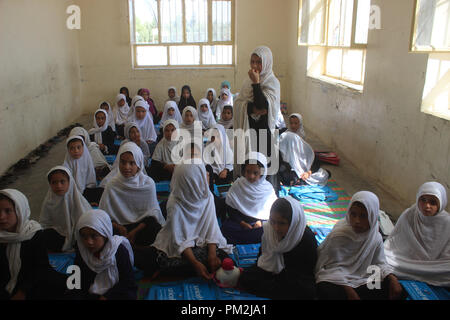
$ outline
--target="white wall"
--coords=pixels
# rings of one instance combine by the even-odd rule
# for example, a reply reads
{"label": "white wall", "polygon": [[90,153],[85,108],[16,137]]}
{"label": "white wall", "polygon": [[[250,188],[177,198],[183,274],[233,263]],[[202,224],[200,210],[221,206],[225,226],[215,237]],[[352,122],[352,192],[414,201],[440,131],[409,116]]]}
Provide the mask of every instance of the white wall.
{"label": "white wall", "polygon": [[66,8],[74,1],[56,0],[0,0],[0,68],[1,72],[0,83],[0,144],[1,148],[0,167],[0,174],[4,173],[9,167],[67,125],[81,114],[79,103],[80,85],[77,32],[66,29]]}
{"label": "white wall", "polygon": [[291,104],[290,112],[300,112],[304,117],[305,126],[317,134],[320,138],[353,163],[365,177],[371,179],[401,199],[413,204],[418,187],[424,182],[433,180],[439,181],[450,190],[450,122],[421,112],[420,108],[427,63],[427,55],[408,52],[414,1],[407,0],[384,1],[376,0],[371,1],[381,8],[381,30],[371,30],[369,33],[364,91],[359,93],[324,83],[306,76],[307,48],[297,46],[297,23],[298,1],[293,0],[288,3],[291,8],[288,20],[289,30],[289,39],[287,44],[289,52],[288,60],[290,65],[287,82],[290,86]]}

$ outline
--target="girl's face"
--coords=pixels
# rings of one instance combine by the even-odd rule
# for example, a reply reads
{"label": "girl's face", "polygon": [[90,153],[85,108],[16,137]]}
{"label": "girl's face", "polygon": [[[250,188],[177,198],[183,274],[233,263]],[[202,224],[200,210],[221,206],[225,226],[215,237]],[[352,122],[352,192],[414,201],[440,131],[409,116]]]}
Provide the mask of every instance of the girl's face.
{"label": "girl's face", "polygon": [[440,206],[439,200],[436,196],[430,195],[423,195],[419,198],[418,202],[419,208],[423,215],[428,216],[433,216],[437,214],[439,210]]}
{"label": "girl's face", "polygon": [[300,121],[297,117],[293,116],[294,117],[290,117],[289,120],[290,127],[292,131],[297,131],[300,127]]}
{"label": "girl's face", "polygon": [[149,99],[149,95],[146,91],[142,93],[142,98],[143,96],[144,100],[148,100]]}
{"label": "girl's face", "polygon": [[168,93],[169,98],[173,99],[175,96],[175,91],[174,89],[170,89],[169,88]]}
{"label": "girl's face", "polygon": [[286,235],[289,229],[290,225],[289,221],[287,219],[283,218],[281,214],[273,211],[270,214],[269,222],[274,230],[276,234],[279,241],[281,241]]}
{"label": "girl's face", "polygon": [[123,89],[121,91],[120,89],[120,94],[123,94],[128,97],[129,94],[128,94],[127,90]]}
{"label": "girl's face", "polygon": [[141,139],[140,135],[140,131],[135,127],[132,127],[129,132],[130,139],[137,144],[139,144]]}
{"label": "girl's face", "polygon": [[255,70],[260,73],[261,73],[262,69],[262,59],[258,56],[256,54],[252,54],[250,63],[251,69]]}
{"label": "girl's face", "polygon": [[232,119],[233,115],[231,110],[227,109],[224,109],[222,112],[221,117],[224,121],[228,121]]}
{"label": "girl's face", "polygon": [[207,95],[207,98],[210,102],[211,104],[213,101],[214,96],[212,91],[209,91]]}
{"label": "girl's face", "polygon": [[83,144],[80,140],[71,140],[73,141],[69,142],[68,149],[68,151],[70,155],[73,159],[78,159],[82,156],[84,151]]}
{"label": "girl's face", "polygon": [[108,104],[104,103],[106,104],[102,104],[101,107],[101,109],[106,110],[108,112],[109,111],[109,107]]}
{"label": "girl's face", "polygon": [[200,106],[200,109],[202,113],[204,113],[208,111],[208,106],[205,104],[204,104]]}
{"label": "girl's face", "polygon": [[122,99],[118,102],[118,106],[121,107],[123,107],[125,105],[125,101],[126,100]]}
{"label": "girl's face", "polygon": [[188,99],[190,97],[190,93],[189,90],[185,89],[184,89],[182,93],[182,96],[186,99]]}
{"label": "girl's face", "polygon": [[135,176],[139,170],[132,153],[130,152],[126,152],[120,155],[119,169],[121,173],[125,178],[129,178]]}
{"label": "girl's face", "polygon": [[139,120],[143,120],[145,117],[146,113],[146,109],[145,109],[141,107],[136,107],[135,111],[136,117]]}
{"label": "girl's face", "polygon": [[171,141],[172,134],[176,129],[174,125],[170,124],[169,124],[164,127],[164,138],[169,141]]}
{"label": "girl's face", "polygon": [[106,115],[102,112],[97,112],[95,115],[96,122],[98,126],[98,127],[102,127],[105,123],[106,119]]}
{"label": "girl's face", "polygon": [[15,232],[16,232],[18,220],[17,217],[14,204],[11,200],[6,199],[2,199],[1,201],[0,199],[0,231]]}
{"label": "girl's face", "polygon": [[185,112],[184,123],[187,125],[191,125],[194,121],[194,117],[191,111],[187,111]]}
{"label": "girl's face", "polygon": [[79,231],[83,245],[93,254],[100,253],[104,247],[105,244],[107,239],[95,230],[86,226]]}
{"label": "girl's face", "polygon": [[228,99],[228,95],[224,93],[222,95],[222,100],[225,101]]}
{"label": "girl's face", "polygon": [[260,179],[261,175],[261,168],[256,164],[247,164],[245,167],[244,172],[244,176],[250,183],[254,183],[256,182]]}
{"label": "girl's face", "polygon": [[364,205],[353,203],[349,210],[350,225],[355,233],[363,233],[369,230],[370,226],[368,218],[368,213]]}
{"label": "girl's face", "polygon": [[223,88],[230,89],[228,85],[226,84],[225,84],[221,87]]}
{"label": "girl's face", "polygon": [[55,172],[51,174],[49,183],[52,190],[56,195],[61,196],[65,195],[69,189],[70,185],[67,175],[61,172]]}
{"label": "girl's face", "polygon": [[169,108],[168,110],[168,114],[170,117],[174,116],[175,112],[174,108]]}

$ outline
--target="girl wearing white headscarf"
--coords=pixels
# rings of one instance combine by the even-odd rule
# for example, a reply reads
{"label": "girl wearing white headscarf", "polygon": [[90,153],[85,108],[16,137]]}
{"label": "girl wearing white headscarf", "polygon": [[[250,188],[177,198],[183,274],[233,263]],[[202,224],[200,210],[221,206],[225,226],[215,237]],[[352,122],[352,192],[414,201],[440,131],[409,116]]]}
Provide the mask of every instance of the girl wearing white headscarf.
{"label": "girl wearing white headscarf", "polygon": [[186,264],[196,271],[198,275],[206,279],[212,279],[212,273],[220,267],[221,262],[217,254],[217,249],[223,250],[218,255],[227,257],[225,253],[231,253],[231,247],[227,243],[220,230],[217,220],[213,196],[209,189],[205,167],[201,164],[182,164],[176,166],[171,183],[171,193],[167,205],[167,223],[160,231],[153,245],[158,251],[158,257],[157,261],[161,269],[167,268],[176,264]]}
{"label": "girl wearing white headscarf", "polygon": [[115,133],[116,131],[116,129],[114,112],[109,103],[110,102],[104,101],[100,103],[98,109],[103,109],[107,111],[108,115],[108,124],[112,129]]}
{"label": "girl wearing white headscarf", "polygon": [[1,213],[0,224],[0,300],[12,299],[10,300],[34,299],[56,299],[61,297],[65,287],[65,276],[59,274],[51,268],[49,262],[41,225],[37,222],[29,219],[31,214],[28,200],[24,194],[17,190],[13,189],[4,189],[0,191],[0,211]]}
{"label": "girl wearing white headscarf", "polygon": [[[141,149],[143,153],[144,157],[144,164],[146,167],[151,156],[149,148],[147,143],[142,139],[140,129],[138,125],[134,122],[127,122],[125,126],[124,131],[125,137],[126,139],[121,142],[121,145],[127,142],[133,142],[137,144]],[[130,131],[134,128],[137,130],[137,134],[133,135],[134,140],[133,140],[130,135]]]}
{"label": "girl wearing white headscarf", "polygon": [[[267,168],[267,162],[266,158],[263,154],[255,152],[251,152],[248,156],[243,167],[243,175],[233,183],[226,196],[227,211],[230,218],[223,222],[222,231],[228,242],[233,244],[260,243],[263,231],[261,222],[269,219],[271,206],[277,198],[272,185],[266,180]],[[258,165],[260,176],[252,183],[246,174],[246,168],[249,164]]]}
{"label": "girl wearing white headscarf", "polygon": [[[157,200],[155,183],[150,177],[145,174],[144,159],[141,149],[133,142],[128,142],[121,146],[118,156],[119,168],[115,176],[110,179],[106,186],[98,207],[107,212],[110,216],[116,231],[120,234],[127,237],[131,243],[144,246],[153,243],[155,237],[161,226],[165,224],[165,220],[162,214]],[[121,156],[127,153],[131,154],[137,167],[136,175],[126,178],[122,172],[123,170],[120,163],[124,161]]]}
{"label": "girl wearing white headscarf", "polygon": [[163,138],[159,142],[156,147],[152,156],[152,160],[151,165],[149,171],[149,176],[153,178],[157,182],[162,181],[166,181],[171,180],[173,172],[175,166],[172,153],[179,142],[178,140],[174,140],[176,132],[179,128],[178,122],[172,119],[164,121],[162,128],[163,132]]}
{"label": "girl wearing white headscarf", "polygon": [[123,130],[125,124],[128,120],[130,110],[130,106],[128,104],[126,95],[122,94],[118,94],[116,97],[116,102],[114,107],[113,110],[114,121],[117,126],[117,130],[113,130],[119,134],[117,135],[124,137]]}
{"label": "girl wearing white headscarf", "polygon": [[280,163],[279,174],[281,182],[287,186],[303,184],[324,186],[328,183],[329,174],[327,171],[319,167],[319,163],[315,159],[315,154],[311,146],[298,135],[292,132],[286,131],[280,137],[279,147],[280,149]]}
{"label": "girl wearing white headscarf", "polygon": [[379,201],[377,196],[371,192],[361,191],[354,194],[350,202],[345,219],[339,221],[318,248],[319,257],[316,267],[316,280],[319,299],[390,299],[399,298],[402,293],[402,289],[397,279],[392,273],[392,268],[387,264],[384,252],[383,241],[379,229]]}
{"label": "girl wearing white headscarf", "polygon": [[[161,123],[166,123],[164,122],[170,119],[176,120],[180,125],[182,122],[182,118],[177,105],[174,101],[167,101],[164,108],[163,114],[161,119]],[[174,114],[170,115],[169,112],[172,108],[173,109],[173,113]]]}
{"label": "girl wearing white headscarf", "polygon": [[[93,125],[95,126],[89,130],[90,140],[96,142],[99,146],[100,150],[105,154],[117,154],[117,149],[114,143],[115,138],[116,134],[111,127],[108,120],[109,116],[107,111],[103,109],[98,109],[94,114]],[[104,123],[100,127],[97,118],[97,114],[103,113],[105,117]]]}
{"label": "girl wearing white headscarf", "polygon": [[[80,216],[86,211],[91,209],[90,205],[80,192],[76,186],[73,178],[69,169],[63,166],[55,166],[47,174],[47,179],[50,185],[48,192],[42,204],[39,222],[44,229],[44,236],[46,240],[46,247],[51,251],[57,252],[66,251],[71,251],[75,242],[74,233],[75,226]],[[68,189],[64,195],[59,195],[55,193],[51,187],[54,173],[62,173],[67,179]],[[60,181],[55,182],[60,184]]]}
{"label": "girl wearing white headscarf", "polygon": [[131,120],[135,115],[135,106],[136,102],[140,101],[144,101],[146,104],[146,102],[143,97],[139,95],[135,95],[131,100],[130,109],[128,113],[128,120]]}
{"label": "girl wearing white headscarf", "polygon": [[219,100],[218,98],[217,106],[215,112],[216,118],[219,119],[221,118],[221,114],[224,106],[226,105],[230,105],[233,106],[233,97],[231,92],[230,89],[224,88],[223,87],[220,91]]}
{"label": "girl wearing white headscarf", "polygon": [[[190,106],[186,106],[183,111],[182,116],[183,121],[180,125],[180,129],[188,130],[191,135],[191,137],[194,137],[195,132],[195,128],[197,127],[201,129],[202,128],[202,124],[199,120],[197,111],[194,107]],[[186,113],[189,112],[192,114],[194,121],[191,123],[186,123]]]}
{"label": "girl wearing white headscarf", "polygon": [[[218,101],[216,91],[214,88],[209,88],[206,90],[205,97],[210,102],[210,106],[213,113],[214,114],[215,114],[217,106]],[[210,94],[211,92],[211,96]]]}
{"label": "girl wearing white headscarf", "polygon": [[[135,112],[134,116],[129,121],[134,122],[138,125],[142,135],[142,139],[148,143],[152,142],[156,142],[157,138],[156,132],[154,126],[152,117],[149,111],[148,105],[144,100],[140,100],[135,103]],[[145,115],[142,119],[138,119],[136,113],[138,108],[145,110]]]}
{"label": "girl wearing white headscarf", "polygon": [[[289,124],[288,131],[293,132],[300,136],[303,139],[307,138],[306,137],[303,124],[303,117],[298,113],[294,113],[289,116]],[[298,126],[296,122],[294,127],[293,125],[293,122],[290,120],[294,118],[297,119],[298,124]]]}
{"label": "girl wearing white headscarf", "polygon": [[[394,229],[384,244],[385,252],[388,264],[394,269],[395,275],[402,279],[421,281],[437,286],[450,287],[450,214],[445,210],[447,203],[447,196],[445,188],[439,182],[426,182],[419,189],[416,198],[416,203],[402,213],[396,224]],[[420,206],[420,201],[427,196],[434,197],[437,212],[433,215],[426,216]]]}
{"label": "girl wearing white headscarf", "polygon": [[[91,210],[85,212],[80,218],[76,226],[77,252],[74,263],[75,265],[79,266],[81,275],[81,290],[74,289],[70,294],[81,299],[120,300],[136,300],[137,287],[135,282],[133,269],[134,261],[133,251],[129,242],[125,237],[114,235],[111,221],[107,213],[102,210]],[[93,241],[96,249],[89,249],[86,245],[88,242],[91,246]]]}
{"label": "girl wearing white headscarf", "polygon": [[317,244],[314,234],[306,224],[306,220],[301,203],[288,195],[288,197],[276,200],[272,206],[269,221],[264,223],[264,231],[261,244],[261,253],[258,258],[257,265],[245,270],[240,279],[240,285],[245,289],[256,295],[273,299],[315,299],[315,282],[314,271],[317,260]]}
{"label": "girl wearing white headscarf", "polygon": [[[177,107],[180,100],[180,96],[177,95],[177,92],[176,87],[172,86],[168,88],[168,100],[166,100],[166,104],[168,101],[172,101],[176,103],[177,105]],[[171,96],[171,90],[173,90],[173,96]]]}
{"label": "girl wearing white headscarf", "polygon": [[[197,107],[198,117],[201,122],[202,122],[202,126],[203,130],[206,130],[214,126],[216,123],[214,116],[211,110],[210,104],[208,99],[204,98],[201,98],[199,102]],[[205,112],[202,111],[202,106],[204,105],[208,106],[207,107],[207,111]]]}

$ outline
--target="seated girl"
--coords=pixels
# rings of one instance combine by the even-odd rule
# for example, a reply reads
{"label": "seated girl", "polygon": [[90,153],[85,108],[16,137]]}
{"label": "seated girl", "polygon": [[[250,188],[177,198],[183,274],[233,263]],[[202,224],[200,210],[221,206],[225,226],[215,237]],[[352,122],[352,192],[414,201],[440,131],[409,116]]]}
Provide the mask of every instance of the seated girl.
{"label": "seated girl", "polygon": [[153,120],[148,108],[148,104],[142,100],[138,100],[135,104],[135,111],[134,116],[129,119],[130,122],[135,122],[139,127],[141,134],[141,138],[146,141],[149,147],[150,153],[151,155],[157,143],[157,135],[154,127]]}
{"label": "seated girl", "polygon": [[220,118],[217,123],[221,125],[226,129],[233,129],[233,107],[230,105],[224,105],[223,108]]}
{"label": "seated girl", "polygon": [[74,264],[80,268],[81,280],[81,289],[73,289],[68,293],[68,297],[75,299],[102,300],[136,300],[137,296],[137,286],[135,282],[133,267],[134,261],[134,257],[132,249],[128,240],[121,236],[114,236],[111,221],[107,213],[102,210],[91,210],[85,212],[80,218],[76,226],[77,249]]}
{"label": "seated girl", "polygon": [[80,216],[86,211],[91,209],[90,205],[80,192],[76,186],[73,178],[69,169],[63,166],[56,166],[48,172],[47,177],[50,187],[42,204],[39,222],[44,229],[43,234],[45,241],[45,245],[48,251],[53,252],[71,251],[75,243],[74,230]]}
{"label": "seated girl", "polygon": [[145,88],[140,88],[142,89],[139,89],[137,94],[141,96],[147,103],[149,107],[149,110],[148,110],[152,118],[154,124],[158,123],[159,121],[159,117],[156,105],[154,101],[150,96],[150,92],[149,90]]}
{"label": "seated girl", "polygon": [[182,114],[184,110],[187,106],[191,106],[195,108],[194,109],[196,108],[196,103],[194,97],[192,96],[191,89],[188,85],[186,85],[182,87],[181,97],[178,106],[180,113]]}
{"label": "seated girl", "polygon": [[239,178],[233,183],[226,196],[227,211],[229,219],[224,221],[222,227],[223,234],[229,243],[234,244],[241,244],[260,243],[263,232],[262,221],[269,220],[271,206],[277,197],[271,183],[266,180],[267,166],[267,159],[263,154],[255,152],[251,152],[242,168],[243,176]]}
{"label": "seated girl", "polygon": [[168,120],[171,119],[176,120],[180,125],[182,122],[182,118],[177,106],[175,102],[173,101],[167,101],[165,105],[163,114],[161,119],[161,123],[163,123]]}
{"label": "seated girl", "polygon": [[116,133],[116,129],[114,112],[113,111],[110,105],[107,101],[104,101],[99,104],[99,108],[97,109],[102,109],[106,111],[108,115],[108,126],[110,126],[112,130]]}
{"label": "seated girl", "polygon": [[68,150],[65,157],[64,166],[69,168],[79,190],[88,201],[92,206],[92,204],[96,205],[100,199],[103,189],[97,187],[96,174],[91,156],[90,155],[83,138],[80,136],[72,136],[67,139],[66,145]]}
{"label": "seated girl", "polygon": [[5,189],[0,191],[0,300],[51,299],[61,299],[66,287],[66,276],[58,273],[50,267],[41,225],[35,221],[30,220],[30,208],[27,198],[20,191],[12,189]]}
{"label": "seated girl", "polygon": [[211,110],[214,115],[216,110],[218,101],[217,96],[215,89],[212,88],[208,88],[206,92],[205,97],[210,103]]}
{"label": "seated girl", "polygon": [[420,187],[416,196],[416,203],[404,211],[398,220],[393,231],[385,242],[384,246],[387,262],[393,269],[395,275],[402,279],[421,281],[436,286],[446,287],[449,291],[450,283],[450,214],[445,210],[447,203],[446,189],[439,182],[427,182]]}
{"label": "seated girl", "polygon": [[142,254],[136,257],[136,266],[150,275],[157,271],[163,274],[191,275],[195,274],[207,280],[212,279],[213,274],[221,265],[221,260],[227,257],[227,253],[231,253],[231,248],[222,235],[219,228],[215,210],[213,196],[209,190],[204,164],[182,164],[176,166],[171,183],[171,192],[167,205],[167,223],[158,234],[154,243],[151,247],[143,249]]}
{"label": "seated girl", "polygon": [[321,168],[319,162],[315,160],[315,154],[311,146],[307,143],[298,135],[292,132],[286,131],[280,137],[279,143],[280,153],[280,161],[278,174],[282,183],[287,186],[307,184],[310,185],[318,185],[325,186],[327,183],[330,176],[330,172]]}
{"label": "seated girl", "polygon": [[307,138],[303,127],[303,119],[301,115],[297,113],[294,113],[289,116],[289,126],[288,131],[295,133],[301,137],[303,139]]}
{"label": "seated girl", "polygon": [[204,99],[200,99],[197,109],[199,119],[202,123],[202,129],[204,130],[208,130],[208,129],[213,127],[216,123],[214,116],[211,110],[209,102],[207,99],[203,98]]}
{"label": "seated girl", "polygon": [[175,168],[174,162],[172,158],[172,152],[174,151],[174,147],[178,144],[178,141],[173,140],[173,136],[179,128],[178,122],[172,119],[164,121],[163,128],[163,133],[164,137],[157,145],[153,154],[152,159],[151,165],[148,172],[149,176],[153,178],[155,182],[171,180],[173,172]]}
{"label": "seated girl", "polygon": [[293,299],[304,299],[313,300],[316,296],[314,271],[317,260],[317,243],[314,234],[306,224],[306,219],[301,203],[289,196],[285,198],[277,199],[272,206],[269,221],[264,224],[264,230],[259,257],[256,265],[244,271],[239,280],[240,287],[258,296],[274,299],[288,300]]}
{"label": "seated girl", "polygon": [[[180,98],[181,97],[177,96],[176,87],[172,86],[173,87],[169,87],[168,92],[168,99],[166,100],[166,104],[168,101],[172,101],[176,103],[177,106],[180,100]],[[163,122],[162,119],[161,121]]]}
{"label": "seated girl", "polygon": [[163,217],[157,200],[155,182],[144,173],[144,157],[140,148],[133,142],[128,142],[121,146],[118,156],[119,162],[119,169],[114,177],[113,177],[106,183],[105,190],[100,201],[99,208],[105,211],[110,215],[114,229],[114,233],[128,238],[132,245],[141,246],[147,246],[153,243],[157,233],[165,222]]}
{"label": "seated girl", "polygon": [[94,115],[94,128],[90,129],[89,132],[91,141],[98,143],[99,147],[103,154],[117,154],[117,148],[114,144],[114,139],[115,141],[116,134],[108,124],[108,113],[103,109],[98,109]]}
{"label": "seated girl", "polygon": [[[404,291],[386,261],[384,253],[383,241],[379,229],[379,201],[377,196],[371,192],[361,190],[352,196],[345,219],[339,220],[330,233],[321,244],[318,249],[318,261],[316,267],[316,281],[319,300],[377,300],[398,299],[404,297]],[[374,274],[369,267],[375,268],[375,282],[370,277]]]}
{"label": "seated girl", "polygon": [[216,124],[213,128],[207,131],[205,135],[210,141],[204,149],[205,157],[204,155],[205,162],[212,167],[213,174],[210,178],[214,184],[219,185],[230,184],[233,179],[233,165],[234,161],[233,152],[230,145],[228,137],[223,126]]}
{"label": "seated girl", "polygon": [[126,99],[125,102],[129,105],[131,104],[131,100],[132,100],[130,96],[129,91],[127,87],[121,87],[119,91],[119,93],[125,95]]}
{"label": "seated girl", "polygon": [[219,120],[221,118],[221,114],[224,106],[226,105],[230,105],[233,106],[233,98],[231,93],[229,89],[223,88],[222,88],[220,92],[219,99],[216,110],[216,118]]}
{"label": "seated girl", "polygon": [[[195,108],[191,106],[187,106],[183,111],[182,115],[182,119],[183,121],[180,126],[180,129],[188,130],[192,138],[193,138],[195,134],[195,130],[197,127],[200,131],[202,128],[202,124],[199,120],[197,112]],[[202,135],[202,131],[198,134]]]}
{"label": "seated girl", "polygon": [[142,152],[143,152],[144,158],[144,165],[147,166],[149,158],[151,157],[150,152],[148,145],[141,137],[141,135],[139,127],[135,122],[128,122],[125,126],[124,131],[125,137],[126,139],[121,142],[121,146],[124,143],[129,142],[133,142],[140,147]]}
{"label": "seated girl", "polygon": [[[119,94],[116,98],[116,104],[113,110],[114,119],[116,126],[116,131],[118,136],[122,138],[124,137],[124,126],[128,120],[128,116],[130,111],[130,108],[127,101],[128,101],[127,96],[123,94]],[[131,103],[131,98],[130,101]]]}

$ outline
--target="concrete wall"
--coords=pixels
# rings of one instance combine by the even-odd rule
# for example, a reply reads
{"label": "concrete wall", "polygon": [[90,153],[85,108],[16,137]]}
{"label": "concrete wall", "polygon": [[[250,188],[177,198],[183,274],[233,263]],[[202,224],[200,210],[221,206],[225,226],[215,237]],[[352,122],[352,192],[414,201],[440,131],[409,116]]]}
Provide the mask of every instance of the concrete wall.
{"label": "concrete wall", "polygon": [[80,84],[77,31],[66,29],[66,20],[68,16],[65,9],[74,1],[54,0],[0,0],[0,68],[1,72],[0,83],[0,146],[1,150],[0,163],[0,174],[4,173],[9,167],[67,125],[81,114],[80,101]]}
{"label": "concrete wall", "polygon": [[427,54],[409,53],[409,43],[414,2],[409,0],[399,0],[391,1],[373,0],[372,4],[378,5],[381,9],[381,30],[373,30],[369,32],[365,82],[363,92],[359,93],[322,82],[306,76],[307,60],[307,48],[297,46],[297,23],[298,1],[293,0],[289,2],[289,16],[286,20],[289,26],[288,55],[288,82],[291,101],[290,112],[300,112],[304,117],[305,126],[313,131],[326,143],[339,153],[347,158],[360,170],[364,177],[369,178],[404,201],[414,203],[418,187],[424,182],[433,180],[440,182],[450,190],[450,122],[421,112],[420,108],[427,64]]}
{"label": "concrete wall", "polygon": [[285,81],[287,54],[285,46],[287,38],[286,31],[286,25],[278,22],[283,20],[287,14],[287,7],[278,5],[279,1],[271,0],[236,0],[236,66],[232,68],[208,69],[183,69],[179,70],[161,69],[134,70],[132,66],[129,25],[128,0],[79,0],[75,2],[80,6],[82,14],[82,28],[80,34],[81,86],[83,110],[91,112],[97,108],[101,100],[107,100],[113,103],[120,87],[125,86],[129,88],[131,96],[135,95],[138,89],[142,87],[149,88],[160,112],[167,97],[167,89],[171,86],[177,86],[179,95],[182,86],[186,83],[190,85],[196,101],[203,97],[207,88],[212,87],[218,90],[222,81],[226,80],[230,81],[233,93],[239,91],[248,71],[251,51],[258,45],[266,45],[273,49],[275,72],[280,79],[282,90],[282,99],[287,98],[288,94],[284,89],[288,87]]}

